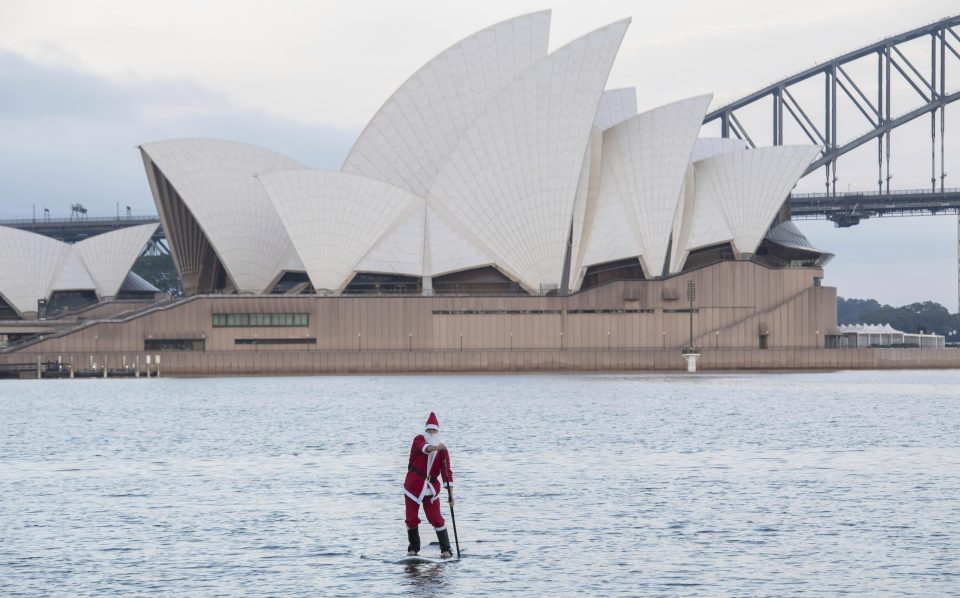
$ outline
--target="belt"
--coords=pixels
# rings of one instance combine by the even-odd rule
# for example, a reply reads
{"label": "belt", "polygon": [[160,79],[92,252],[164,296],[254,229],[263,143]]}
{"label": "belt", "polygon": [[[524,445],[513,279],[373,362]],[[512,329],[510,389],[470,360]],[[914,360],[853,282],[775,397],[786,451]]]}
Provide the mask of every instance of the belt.
{"label": "belt", "polygon": [[431,476],[422,471],[411,463],[408,463],[408,470],[424,478],[428,483],[432,479]]}

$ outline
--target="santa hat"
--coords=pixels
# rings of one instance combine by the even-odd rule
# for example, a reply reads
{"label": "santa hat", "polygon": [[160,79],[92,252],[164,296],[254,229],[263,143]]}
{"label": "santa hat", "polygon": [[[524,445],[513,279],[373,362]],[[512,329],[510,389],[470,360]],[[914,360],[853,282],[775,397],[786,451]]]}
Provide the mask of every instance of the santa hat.
{"label": "santa hat", "polygon": [[439,423],[437,417],[434,412],[431,412],[426,423],[425,430],[434,430],[439,431]]}

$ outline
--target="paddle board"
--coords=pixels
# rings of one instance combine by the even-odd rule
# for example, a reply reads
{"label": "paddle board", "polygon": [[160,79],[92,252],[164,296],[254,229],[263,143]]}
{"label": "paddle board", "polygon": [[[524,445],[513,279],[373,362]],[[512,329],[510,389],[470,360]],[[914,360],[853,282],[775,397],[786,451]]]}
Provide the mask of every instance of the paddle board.
{"label": "paddle board", "polygon": [[417,556],[406,556],[394,562],[397,564],[402,564],[406,565],[413,564],[439,564],[459,560],[454,557],[443,559],[445,558],[433,558],[419,555]]}

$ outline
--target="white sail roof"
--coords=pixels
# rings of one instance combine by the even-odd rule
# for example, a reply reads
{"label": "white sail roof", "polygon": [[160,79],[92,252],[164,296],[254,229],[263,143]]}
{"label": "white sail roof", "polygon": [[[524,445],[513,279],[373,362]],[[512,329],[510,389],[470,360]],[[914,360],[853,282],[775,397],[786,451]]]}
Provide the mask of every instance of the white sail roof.
{"label": "white sail roof", "polygon": [[628,18],[583,36],[538,61],[494,98],[477,120],[465,131],[432,185],[429,195],[445,207],[460,221],[468,224],[495,257],[519,277],[519,282],[531,290],[560,283],[578,179],[598,102],[621,41],[629,23]]}
{"label": "white sail roof", "polygon": [[823,254],[829,253],[815,247],[792,220],[785,220],[770,229],[766,236],[767,239],[775,243],[784,247]]}
{"label": "white sail roof", "polygon": [[436,276],[491,265],[497,262],[481,247],[481,242],[470,232],[469,228],[456,221],[448,211],[432,200],[428,200],[426,215],[426,249],[424,275]]}
{"label": "white sail roof", "polygon": [[102,298],[116,296],[130,269],[157,228],[156,223],[118,229],[83,240],[73,245],[73,251],[82,258],[95,283],[98,296]]}
{"label": "white sail roof", "polygon": [[633,257],[638,258],[641,250],[638,240],[640,233],[636,215],[632,204],[620,188],[615,170],[621,161],[618,146],[603,144],[599,183],[595,199],[589,200],[586,220],[588,224],[581,242],[583,246],[582,253],[581,266],[590,266]]}
{"label": "white sail roof", "polygon": [[400,86],[371,120],[352,148],[342,167],[343,172],[357,174],[387,182],[424,198],[439,171],[465,131],[494,96],[532,64],[547,53],[551,11],[542,11],[517,17],[486,28],[453,45],[426,64]]}
{"label": "white sail roof", "polygon": [[691,163],[725,153],[741,151],[749,149],[745,141],[735,138],[700,138],[696,139],[690,160]]}
{"label": "white sail roof", "polygon": [[420,276],[424,275],[424,240],[426,221],[426,209],[425,200],[420,199],[409,205],[357,265],[355,269],[360,272],[371,272]]}
{"label": "white sail roof", "polygon": [[126,291],[135,292],[161,292],[158,288],[131,270],[126,276],[118,292]]}
{"label": "white sail roof", "polygon": [[58,271],[48,292],[61,291],[96,290],[97,286],[82,258],[76,250],[76,245],[68,246]]}
{"label": "white sail roof", "polygon": [[[698,132],[712,96],[705,95],[673,103],[648,111],[612,127],[604,132],[603,177],[612,177],[613,181],[606,180],[601,183],[601,196],[605,190],[616,195],[626,204],[636,235],[630,255],[639,256],[647,277],[661,276],[664,268],[675,215],[683,181]],[[608,203],[617,201],[608,197]]]}
{"label": "white sail roof", "polygon": [[580,275],[587,248],[587,240],[595,217],[601,179],[602,163],[602,132],[599,127],[593,126],[579,177],[575,196],[570,249],[571,253],[568,277],[568,285],[570,289],[577,289],[580,285]]}
{"label": "white sail roof", "polygon": [[693,223],[695,188],[694,163],[700,160],[724,153],[747,150],[747,146],[744,141],[733,138],[698,138],[695,142],[685,177],[683,186],[673,220],[672,231],[673,244],[670,259],[670,273],[677,273],[681,271],[688,254],[687,249]]}
{"label": "white sail roof", "polygon": [[340,291],[348,284],[359,262],[387,232],[393,223],[411,207],[419,204],[421,199],[398,187],[365,177],[339,172],[300,169],[263,173],[257,177],[285,227],[315,289],[319,290]]}
{"label": "white sail roof", "polygon": [[697,192],[700,173],[699,167],[694,168],[694,184],[686,187],[686,200],[692,204],[692,212],[689,216],[690,222],[688,231],[678,241],[676,259],[673,264],[674,272],[678,272],[682,269],[690,251],[733,240],[733,235],[721,209],[717,199],[713,194]]}
{"label": "white sail roof", "polygon": [[3,261],[0,267],[0,293],[7,303],[22,315],[28,312],[37,312],[37,300],[48,297],[48,292],[69,252],[69,246],[54,239],[13,228],[0,226],[0,255]]}
{"label": "white sail roof", "polygon": [[[697,162],[695,167],[697,211],[702,203],[715,205],[720,211],[727,226],[736,251],[747,254],[755,252],[788,194],[819,151],[818,146],[774,146],[739,152],[725,153]],[[695,248],[695,242],[703,243],[705,239],[691,239],[687,249]]]}
{"label": "white sail roof", "polygon": [[603,91],[593,125],[601,130],[605,130],[630,118],[637,115],[637,97],[635,88],[622,88]]}
{"label": "white sail roof", "polygon": [[[211,139],[181,139],[143,144],[141,149],[171,183],[215,251],[239,292],[264,292],[284,269],[290,269],[293,247],[287,232],[261,186],[254,177],[256,173],[302,168],[301,164],[285,156],[247,144]],[[165,226],[176,223],[161,213]],[[155,197],[159,211],[163,212],[162,201]]]}

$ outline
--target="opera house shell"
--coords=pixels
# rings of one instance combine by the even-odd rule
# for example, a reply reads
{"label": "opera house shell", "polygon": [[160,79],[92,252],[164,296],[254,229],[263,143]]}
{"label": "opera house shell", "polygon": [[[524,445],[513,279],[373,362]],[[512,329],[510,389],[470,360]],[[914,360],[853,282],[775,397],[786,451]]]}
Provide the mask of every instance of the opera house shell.
{"label": "opera house shell", "polygon": [[38,315],[42,306],[48,306],[51,313],[117,297],[124,293],[158,293],[157,289],[130,270],[157,228],[155,223],[119,229],[88,238],[73,244],[68,244],[42,235],[0,225],[0,253],[3,257],[3,266],[0,270],[0,320],[4,315],[21,318]]}
{"label": "opera house shell", "polygon": [[533,295],[567,294],[616,278],[656,280],[717,259],[747,259],[770,252],[820,265],[829,256],[812,248],[795,227],[790,227],[790,244],[779,243],[772,231],[787,220],[781,212],[788,193],[820,150],[815,146],[777,146],[751,150],[738,140],[698,137],[711,95],[693,97],[638,113],[635,89],[605,89],[609,73],[630,20],[614,22],[548,53],[550,11],[521,16],[486,28],[448,48],[418,70],[391,95],[361,133],[339,171],[318,171],[271,151],[239,143],[206,139],[182,139],[143,144],[141,150],[150,186],[186,293],[311,293],[337,295],[392,288],[405,293],[431,294],[508,291]]}

